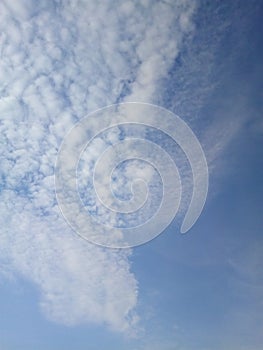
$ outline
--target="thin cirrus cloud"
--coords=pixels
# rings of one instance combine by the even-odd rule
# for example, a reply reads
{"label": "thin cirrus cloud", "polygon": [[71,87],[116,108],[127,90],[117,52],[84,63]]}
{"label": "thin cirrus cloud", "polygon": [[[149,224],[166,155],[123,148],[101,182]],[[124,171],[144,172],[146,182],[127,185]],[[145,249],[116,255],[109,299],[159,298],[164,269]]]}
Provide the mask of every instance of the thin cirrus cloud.
{"label": "thin cirrus cloud", "polygon": [[108,325],[111,329],[121,332],[132,332],[139,318],[136,312],[138,293],[138,284],[130,266],[129,258],[131,251],[108,250],[90,244],[76,237],[61,217],[56,203],[53,176],[57,152],[64,136],[77,121],[89,112],[106,105],[121,101],[137,100],[154,103],[154,97],[158,90],[158,83],[165,75],[179,51],[182,40],[192,28],[191,19],[194,10],[193,1],[150,2],[141,0],[136,2],[76,1],[52,1],[48,2],[18,1],[2,1],[0,5],[1,47],[0,75],[1,79],[0,122],[1,136],[1,183],[0,218],[1,222],[0,251],[1,260],[9,265],[12,272],[20,274],[36,284],[40,291],[40,307],[49,319],[65,324],[74,324],[89,322]]}

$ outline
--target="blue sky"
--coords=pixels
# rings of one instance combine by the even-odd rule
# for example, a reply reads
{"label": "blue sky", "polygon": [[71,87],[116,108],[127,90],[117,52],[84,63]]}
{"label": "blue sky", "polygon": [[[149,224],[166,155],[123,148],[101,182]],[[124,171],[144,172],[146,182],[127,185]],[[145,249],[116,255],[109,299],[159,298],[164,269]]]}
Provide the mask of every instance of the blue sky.
{"label": "blue sky", "polygon": [[[263,341],[263,239],[262,207],[263,147],[263,80],[262,3],[258,1],[195,1],[191,0],[159,1],[51,1],[1,0],[0,5],[0,78],[0,127],[1,131],[0,160],[0,350],[58,349],[69,350],[123,349],[138,350],[261,350]],[[130,249],[118,250],[99,247],[77,236],[63,218],[57,204],[54,185],[55,162],[62,140],[72,127],[86,115],[110,104],[129,101],[151,103],[166,108],[180,116],[192,129],[202,145],[209,167],[209,192],[203,212],[190,231],[182,236],[180,230],[184,207],[168,228],[158,237],[143,245]],[[169,151],[175,161],[178,156],[180,166],[185,160],[177,146],[159,136],[154,140]],[[123,132],[103,136],[105,142],[123,138]],[[93,157],[105,147],[97,140],[91,151]],[[188,189],[188,172],[183,168],[183,190]],[[118,193],[125,199],[126,191]]]}

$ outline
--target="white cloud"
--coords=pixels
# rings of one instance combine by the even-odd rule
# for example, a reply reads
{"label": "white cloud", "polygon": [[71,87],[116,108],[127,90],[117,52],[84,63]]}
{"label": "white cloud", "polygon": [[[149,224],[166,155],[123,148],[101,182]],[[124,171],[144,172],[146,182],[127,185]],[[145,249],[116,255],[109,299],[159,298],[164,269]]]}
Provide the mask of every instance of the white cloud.
{"label": "white cloud", "polygon": [[[71,325],[84,322],[107,323],[113,330],[128,331],[137,317],[132,311],[137,301],[137,283],[132,273],[127,259],[130,254],[127,250],[123,252],[106,250],[92,245],[73,235],[59,214],[53,210],[52,214],[44,213],[37,215],[36,208],[25,198],[20,198],[14,193],[6,190],[1,197],[1,212],[6,215],[0,219],[3,230],[1,236],[1,255],[3,259],[7,259],[13,268],[27,278],[36,283],[42,295],[40,303],[45,314],[53,320]],[[44,208],[52,207],[51,202],[45,206],[42,194],[41,199]],[[53,199],[47,197],[47,201]]]}
{"label": "white cloud", "polygon": [[0,75],[1,79],[0,100],[1,157],[0,214],[1,225],[0,244],[1,259],[8,262],[13,269],[38,285],[41,295],[40,305],[46,315],[51,319],[61,323],[74,324],[81,322],[107,323],[115,331],[131,331],[136,323],[137,285],[135,277],[130,271],[129,253],[99,248],[76,237],[61,217],[55,199],[53,176],[57,152],[64,136],[77,121],[89,112],[122,99],[128,94],[128,99],[139,99],[146,102],[154,102],[154,96],[158,90],[158,82],[167,72],[179,49],[183,36],[191,27],[190,20],[193,9],[193,1],[156,2],[138,1],[127,2],[87,1],[44,2],[20,1],[0,2],[1,52]]}

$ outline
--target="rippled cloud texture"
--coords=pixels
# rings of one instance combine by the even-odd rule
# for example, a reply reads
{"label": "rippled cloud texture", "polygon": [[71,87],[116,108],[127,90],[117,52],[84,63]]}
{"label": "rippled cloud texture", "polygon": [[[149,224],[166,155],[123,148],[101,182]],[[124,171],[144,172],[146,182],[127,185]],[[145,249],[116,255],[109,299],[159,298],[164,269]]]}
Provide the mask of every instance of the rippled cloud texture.
{"label": "rippled cloud texture", "polygon": [[180,46],[184,38],[193,28],[191,19],[195,8],[193,1],[182,0],[157,2],[143,0],[133,1],[34,1],[0,1],[1,52],[0,75],[1,80],[0,119],[1,140],[0,227],[0,257],[2,264],[7,265],[11,274],[19,274],[35,283],[40,291],[40,307],[49,319],[65,324],[76,324],[86,322],[107,324],[111,329],[122,332],[133,332],[139,319],[136,310],[138,294],[138,284],[130,266],[129,258],[131,251],[107,250],[88,243],[74,235],[61,216],[56,202],[54,184],[54,166],[58,150],[64,136],[76,122],[88,113],[106,105],[123,101],[153,102],[158,92],[158,84],[165,76],[180,51]]}

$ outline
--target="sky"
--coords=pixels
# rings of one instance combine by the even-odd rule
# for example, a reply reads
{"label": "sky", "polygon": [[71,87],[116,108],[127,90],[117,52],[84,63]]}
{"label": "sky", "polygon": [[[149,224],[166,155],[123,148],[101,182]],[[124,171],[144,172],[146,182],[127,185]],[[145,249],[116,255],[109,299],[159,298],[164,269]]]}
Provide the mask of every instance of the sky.
{"label": "sky", "polygon": [[[0,350],[104,350],[261,350],[263,341],[263,223],[262,219],[263,171],[263,5],[262,1],[148,0],[114,1],[74,0],[0,0],[0,274]],[[205,205],[198,219],[187,233],[179,233],[193,194],[205,181],[206,170],[198,152],[198,144],[202,147],[209,175],[209,184]],[[71,164],[76,166],[79,197],[84,209],[85,219],[71,194],[70,182],[60,188],[56,181],[66,168],[68,176]],[[141,120],[141,125],[114,125],[122,120],[126,106],[136,120]],[[136,242],[123,247],[126,228],[138,226]],[[61,210],[61,197],[68,206],[66,221]],[[193,134],[176,132],[180,126],[192,130]],[[80,154],[80,147],[87,137],[91,140]],[[172,220],[166,220],[173,211],[179,211]],[[162,215],[154,216],[163,203]],[[117,109],[104,107],[120,104]],[[162,194],[168,201],[161,202]],[[178,171],[168,161],[176,164]],[[141,225],[145,220],[150,226]]]}

